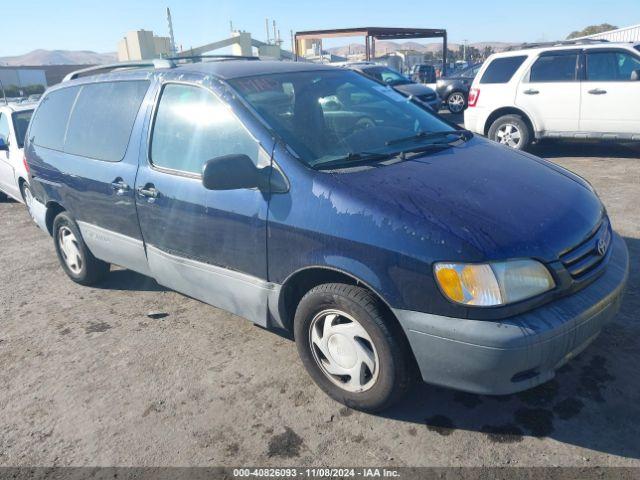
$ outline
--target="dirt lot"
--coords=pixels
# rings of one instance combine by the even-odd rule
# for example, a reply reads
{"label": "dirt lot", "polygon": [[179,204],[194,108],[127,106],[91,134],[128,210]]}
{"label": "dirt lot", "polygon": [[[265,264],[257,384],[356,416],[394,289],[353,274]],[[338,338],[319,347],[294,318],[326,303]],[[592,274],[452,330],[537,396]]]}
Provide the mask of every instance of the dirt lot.
{"label": "dirt lot", "polygon": [[[58,265],[51,240],[30,222],[21,204],[0,201],[0,465],[308,465],[312,466],[451,465],[640,465],[640,253],[640,147],[549,144],[534,151],[588,178],[599,192],[618,231],[625,237],[632,257],[631,278],[621,313],[588,350],[560,371],[556,379],[532,391],[507,397],[475,396],[420,384],[405,402],[382,415],[368,415],[345,408],[327,398],[314,386],[298,361],[294,343],[239,318],[158,286],[151,280],[125,270],[114,271],[99,288],[85,288],[70,282]],[[163,313],[150,319],[148,312]]]}

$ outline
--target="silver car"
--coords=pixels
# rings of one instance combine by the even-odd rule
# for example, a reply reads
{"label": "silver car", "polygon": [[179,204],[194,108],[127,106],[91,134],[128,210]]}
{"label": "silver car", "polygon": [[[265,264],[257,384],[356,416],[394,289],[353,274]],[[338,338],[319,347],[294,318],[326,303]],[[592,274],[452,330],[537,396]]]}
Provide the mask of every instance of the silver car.
{"label": "silver car", "polygon": [[422,84],[416,83],[412,81],[400,73],[386,66],[366,62],[368,63],[356,63],[344,64],[345,67],[356,71],[379,82],[390,86],[398,92],[427,107],[437,113],[440,109],[443,102],[433,89]]}

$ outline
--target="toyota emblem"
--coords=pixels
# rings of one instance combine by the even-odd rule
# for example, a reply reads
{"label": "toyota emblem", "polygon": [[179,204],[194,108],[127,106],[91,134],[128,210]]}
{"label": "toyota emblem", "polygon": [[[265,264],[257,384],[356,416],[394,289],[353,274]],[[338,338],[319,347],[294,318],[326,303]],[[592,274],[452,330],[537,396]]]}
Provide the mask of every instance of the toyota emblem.
{"label": "toyota emblem", "polygon": [[605,239],[606,238],[600,238],[597,243],[597,251],[600,256],[604,256],[606,254],[607,248],[607,243]]}

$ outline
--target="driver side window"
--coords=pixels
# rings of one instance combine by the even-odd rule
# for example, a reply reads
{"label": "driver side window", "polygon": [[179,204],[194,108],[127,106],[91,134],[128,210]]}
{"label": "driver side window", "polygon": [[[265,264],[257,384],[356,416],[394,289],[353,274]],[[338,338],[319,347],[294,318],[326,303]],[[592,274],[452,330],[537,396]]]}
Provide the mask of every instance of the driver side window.
{"label": "driver side window", "polygon": [[175,171],[201,175],[204,164],[210,159],[229,154],[245,154],[257,164],[259,148],[257,141],[251,136],[228,106],[207,89],[197,86],[169,83],[164,86],[156,113],[151,142],[151,161],[154,166]]}
{"label": "driver side window", "polygon": [[0,140],[6,145],[10,144],[9,143],[9,137],[10,133],[8,119],[7,115],[5,114],[0,113]]}

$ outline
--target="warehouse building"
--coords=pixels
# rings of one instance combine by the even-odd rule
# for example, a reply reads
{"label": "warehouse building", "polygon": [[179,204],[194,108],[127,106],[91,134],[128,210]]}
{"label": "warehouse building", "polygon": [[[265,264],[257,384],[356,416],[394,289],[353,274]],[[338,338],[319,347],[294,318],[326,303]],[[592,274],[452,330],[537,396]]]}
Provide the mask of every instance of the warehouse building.
{"label": "warehouse building", "polygon": [[640,42],[640,24],[630,26],[608,31],[583,37],[579,39],[600,39],[612,42]]}

